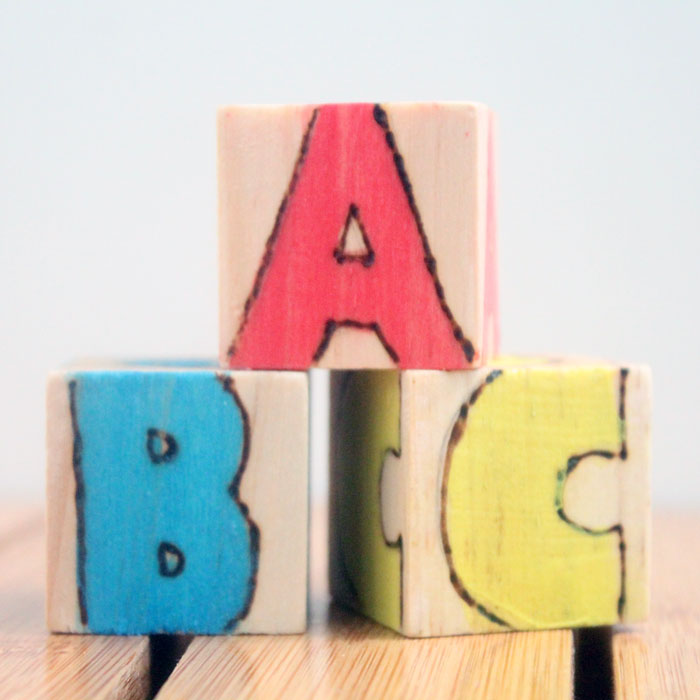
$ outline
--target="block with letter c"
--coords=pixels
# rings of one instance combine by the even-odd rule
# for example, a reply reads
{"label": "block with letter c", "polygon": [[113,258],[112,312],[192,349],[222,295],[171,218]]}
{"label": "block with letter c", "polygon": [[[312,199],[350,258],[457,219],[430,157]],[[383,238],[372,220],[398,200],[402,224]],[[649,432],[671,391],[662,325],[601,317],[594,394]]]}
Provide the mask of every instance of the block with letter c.
{"label": "block with letter c", "polygon": [[[648,606],[649,469],[650,375],[644,367],[566,361],[502,359],[485,368],[459,372],[426,371],[339,373],[333,378],[333,500],[332,577],[336,597],[373,618],[411,637],[474,632],[597,626],[644,619]],[[357,431],[367,414],[374,431]],[[358,492],[372,505],[354,507]],[[369,450],[363,439],[374,441],[376,447]],[[386,403],[390,394],[397,405]]]}

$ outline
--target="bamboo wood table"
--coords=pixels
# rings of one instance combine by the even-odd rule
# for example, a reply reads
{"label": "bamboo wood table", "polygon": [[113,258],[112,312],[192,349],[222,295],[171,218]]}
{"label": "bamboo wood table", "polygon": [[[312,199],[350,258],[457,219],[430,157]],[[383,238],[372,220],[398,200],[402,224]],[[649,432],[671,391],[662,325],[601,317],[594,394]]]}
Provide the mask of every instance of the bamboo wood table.
{"label": "bamboo wood table", "polygon": [[645,626],[611,631],[513,633],[410,641],[330,604],[324,579],[325,533],[322,513],[314,516],[312,552],[312,596],[310,630],[305,636],[206,637],[175,641],[165,638],[120,638],[47,634],[44,627],[44,528],[41,507],[0,507],[0,698],[71,698],[167,699],[226,698],[584,698],[700,698],[700,514],[665,514],[655,518],[653,561],[652,620]]}

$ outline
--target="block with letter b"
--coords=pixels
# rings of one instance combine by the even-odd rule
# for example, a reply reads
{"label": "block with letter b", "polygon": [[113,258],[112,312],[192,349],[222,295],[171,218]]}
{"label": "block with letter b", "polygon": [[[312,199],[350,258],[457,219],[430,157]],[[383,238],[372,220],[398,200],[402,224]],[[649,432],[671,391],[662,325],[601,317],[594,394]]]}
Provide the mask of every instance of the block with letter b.
{"label": "block with letter b", "polygon": [[508,630],[595,626],[642,620],[648,608],[649,462],[650,378],[647,368],[576,362],[504,360],[488,367],[458,372],[414,371],[337,372],[332,376],[331,580],[334,597],[409,637]]}
{"label": "block with letter b", "polygon": [[308,487],[307,441],[308,425],[308,378],[300,372],[234,372],[203,363],[164,365],[77,366],[52,374],[48,388],[48,557],[47,616],[51,631],[114,634],[277,632],[302,632],[306,627]]}
{"label": "block with letter b", "polygon": [[457,369],[481,366],[498,347],[494,147],[494,117],[486,106],[468,103],[427,103],[423,104],[358,104],[224,108],[219,113],[220,281],[220,361],[226,366],[243,368],[306,369],[314,365],[342,369],[383,367]]}

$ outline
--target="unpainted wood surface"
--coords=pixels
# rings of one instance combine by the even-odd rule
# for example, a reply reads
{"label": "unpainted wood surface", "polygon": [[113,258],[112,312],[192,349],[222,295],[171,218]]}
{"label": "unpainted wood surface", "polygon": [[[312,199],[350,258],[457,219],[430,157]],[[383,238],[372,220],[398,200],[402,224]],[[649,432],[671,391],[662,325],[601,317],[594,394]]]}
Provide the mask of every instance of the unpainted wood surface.
{"label": "unpainted wood surface", "polygon": [[650,621],[645,625],[616,632],[613,637],[613,662],[616,697],[626,700],[681,698],[694,699],[700,697],[700,518],[697,513],[669,514],[655,518],[652,536],[652,592]]}
{"label": "unpainted wood surface", "polygon": [[43,698],[80,700],[105,698],[127,700],[146,697],[149,690],[149,655],[148,638],[129,638],[87,637],[71,635],[48,635],[44,623],[45,560],[43,515],[39,507],[23,508],[3,505],[0,509],[0,698],[36,700]]}
{"label": "unpainted wood surface", "polygon": [[158,700],[228,697],[233,698],[431,698],[572,698],[572,634],[566,631],[499,634],[476,637],[458,637],[418,640],[405,639],[386,629],[329,604],[326,582],[326,543],[325,518],[315,514],[312,526],[312,621],[308,634],[301,636],[214,638],[196,637],[158,696]]}

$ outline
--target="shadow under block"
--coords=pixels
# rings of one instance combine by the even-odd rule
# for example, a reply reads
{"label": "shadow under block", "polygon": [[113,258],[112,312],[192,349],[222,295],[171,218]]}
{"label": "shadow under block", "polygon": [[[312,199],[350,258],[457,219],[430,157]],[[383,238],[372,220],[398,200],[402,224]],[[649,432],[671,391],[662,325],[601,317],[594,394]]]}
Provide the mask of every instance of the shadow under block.
{"label": "shadow under block", "polygon": [[494,116],[486,106],[469,103],[401,103],[281,106],[237,106],[221,109],[218,118],[219,245],[220,283],[220,361],[223,366],[246,368],[305,369],[310,367],[458,369],[481,366],[498,348]]}
{"label": "shadow under block", "polygon": [[117,366],[67,369],[51,375],[48,386],[48,547],[47,620],[50,631],[113,634],[185,633],[198,634],[258,633],[301,633],[306,628],[308,509],[308,382],[306,374],[287,372],[240,372],[217,369],[213,366]]}
{"label": "shadow under block", "polygon": [[643,620],[648,608],[650,374],[646,368],[549,361],[504,361],[486,368],[458,372],[408,371],[333,372],[331,389],[331,586],[334,598],[393,629],[415,637],[509,630],[596,626]]}

